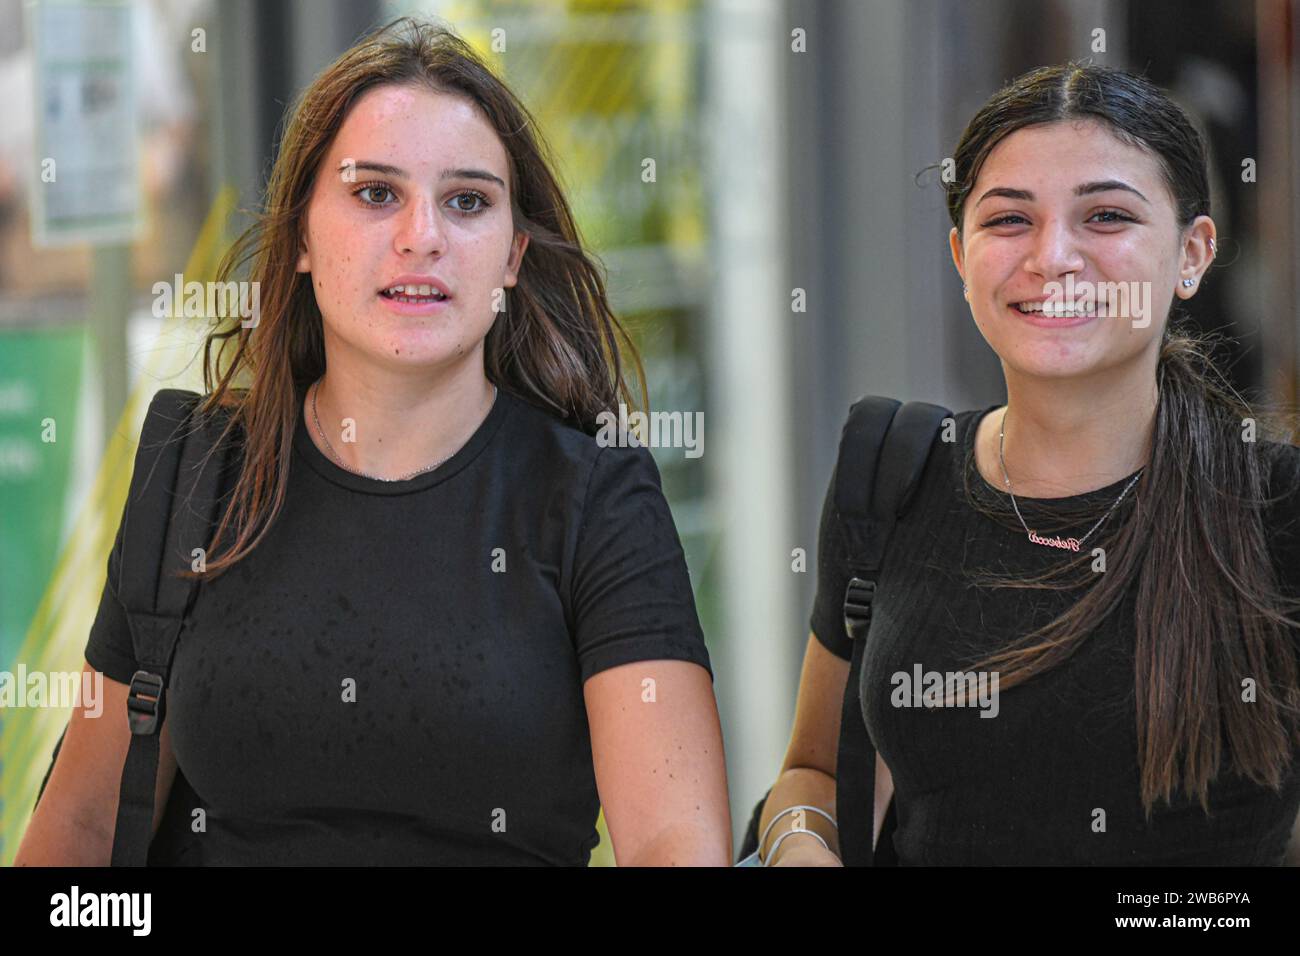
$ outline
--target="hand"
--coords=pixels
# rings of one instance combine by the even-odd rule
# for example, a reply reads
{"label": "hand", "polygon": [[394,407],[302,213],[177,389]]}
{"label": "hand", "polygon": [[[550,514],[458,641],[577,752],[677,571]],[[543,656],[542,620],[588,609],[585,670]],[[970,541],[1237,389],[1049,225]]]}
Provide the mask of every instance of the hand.
{"label": "hand", "polygon": [[776,861],[772,863],[772,867],[843,867],[842,861],[832,852],[813,839],[792,836],[783,843]]}

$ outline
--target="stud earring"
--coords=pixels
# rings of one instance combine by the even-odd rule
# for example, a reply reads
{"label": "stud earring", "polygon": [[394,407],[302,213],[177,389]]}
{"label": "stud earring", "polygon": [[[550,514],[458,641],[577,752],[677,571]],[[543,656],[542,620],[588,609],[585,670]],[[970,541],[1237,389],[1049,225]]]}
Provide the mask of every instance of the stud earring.
{"label": "stud earring", "polygon": [[1181,281],[1184,288],[1192,288],[1195,284],[1195,280],[1191,278],[1185,278]]}
{"label": "stud earring", "polygon": [[963,284],[963,294],[965,297],[968,293],[968,289],[967,285]]}

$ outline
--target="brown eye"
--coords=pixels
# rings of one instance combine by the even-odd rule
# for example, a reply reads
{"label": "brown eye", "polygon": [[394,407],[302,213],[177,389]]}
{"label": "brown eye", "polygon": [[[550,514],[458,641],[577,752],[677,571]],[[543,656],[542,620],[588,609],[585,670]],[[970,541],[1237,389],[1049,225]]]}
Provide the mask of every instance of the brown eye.
{"label": "brown eye", "polygon": [[356,190],[353,194],[360,197],[365,205],[377,206],[389,204],[385,199],[366,198],[366,194],[380,194],[387,198],[393,195],[391,188],[382,184],[367,184]]}
{"label": "brown eye", "polygon": [[484,194],[475,190],[467,190],[452,197],[451,203],[456,211],[467,215],[474,215],[482,212],[491,205]]}

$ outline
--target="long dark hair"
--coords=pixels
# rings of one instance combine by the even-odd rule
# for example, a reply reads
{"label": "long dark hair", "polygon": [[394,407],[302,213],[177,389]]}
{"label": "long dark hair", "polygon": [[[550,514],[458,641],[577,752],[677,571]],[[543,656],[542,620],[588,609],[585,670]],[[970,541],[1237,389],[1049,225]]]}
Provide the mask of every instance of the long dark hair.
{"label": "long dark hair", "polygon": [[[229,530],[235,539],[225,553],[207,559],[205,576],[214,577],[248,554],[260,541],[284,501],[294,428],[304,390],[326,371],[322,323],[309,276],[295,271],[300,228],[321,163],[354,102],[366,91],[381,85],[414,84],[464,97],[478,106],[500,138],[508,156],[513,225],[531,238],[515,287],[506,290],[506,308],[498,313],[485,341],[485,370],[490,381],[547,409],[583,430],[594,434],[597,414],[621,401],[630,407],[647,404],[642,367],[634,343],[609,307],[603,270],[584,249],[568,203],[551,168],[543,139],[529,111],[461,38],[444,28],[404,16],[366,35],[323,71],[302,93],[292,108],[266,191],[264,210],[221,260],[216,281],[226,281],[250,262],[250,280],[260,283],[260,321],[244,328],[238,316],[214,329],[204,344],[205,400],[199,414],[228,414],[227,436],[236,427],[242,431],[243,458],[235,488],[209,549],[211,554]],[[635,396],[627,379],[632,371],[640,388]]]}
{"label": "long dark hair", "polygon": [[[1265,533],[1269,462],[1257,441],[1242,440],[1244,422],[1255,417],[1264,436],[1286,434],[1272,418],[1253,413],[1214,365],[1207,340],[1174,329],[1175,308],[1165,322],[1157,370],[1158,397],[1151,458],[1105,541],[1106,573],[1093,572],[1091,548],[1041,577],[1015,580],[990,574],[979,576],[985,586],[1086,590],[1063,614],[972,667],[997,670],[1002,691],[1066,661],[1101,622],[1117,610],[1134,585],[1137,736],[1142,800],[1148,819],[1158,798],[1170,801],[1177,788],[1197,797],[1208,814],[1208,788],[1229,755],[1233,771],[1277,790],[1293,758],[1300,707],[1292,613],[1299,605],[1280,592]],[[1006,136],[1025,127],[1076,119],[1097,119],[1121,140],[1155,155],[1172,198],[1180,230],[1210,210],[1207,162],[1201,135],[1177,105],[1145,78],[1114,69],[1073,63],[1031,70],[996,93],[971,120],[955,149],[953,180],[945,185],[950,218],[960,235],[964,205],[990,152]],[[1254,680],[1258,699],[1243,703],[1243,682]],[[983,512],[996,513],[973,495],[968,467],[967,495]]]}

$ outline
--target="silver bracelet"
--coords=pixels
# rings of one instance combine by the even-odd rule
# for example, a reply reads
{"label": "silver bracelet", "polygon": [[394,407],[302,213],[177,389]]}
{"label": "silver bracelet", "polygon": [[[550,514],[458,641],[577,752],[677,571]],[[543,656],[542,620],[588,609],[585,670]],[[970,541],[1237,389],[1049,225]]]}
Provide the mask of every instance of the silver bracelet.
{"label": "silver bracelet", "polygon": [[800,810],[811,811],[825,818],[838,831],[837,821],[821,808],[807,805],[794,805],[784,809],[774,816],[765,829],[757,844],[757,850],[761,857],[762,847],[775,824],[782,816],[793,811]]}
{"label": "silver bracelet", "polygon": [[783,840],[794,834],[804,834],[811,835],[829,851],[829,847],[825,840],[818,834],[812,830],[800,828],[793,828],[778,835],[771,848],[768,854],[768,858],[763,865],[767,866],[771,865],[770,861],[774,859],[778,848]]}

